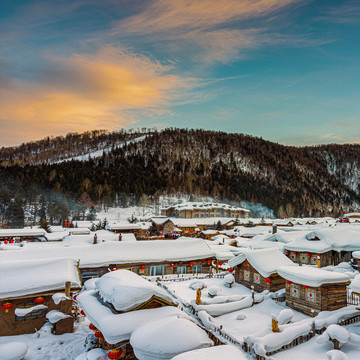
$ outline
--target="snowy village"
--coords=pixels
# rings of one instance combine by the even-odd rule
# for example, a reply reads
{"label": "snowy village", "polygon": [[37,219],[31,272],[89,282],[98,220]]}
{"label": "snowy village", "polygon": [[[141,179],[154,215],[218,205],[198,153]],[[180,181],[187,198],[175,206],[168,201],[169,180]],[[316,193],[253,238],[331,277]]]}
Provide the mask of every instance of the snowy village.
{"label": "snowy village", "polygon": [[[0,360],[49,359],[99,360],[110,359],[166,360],[215,359],[300,359],[304,357],[335,360],[360,358],[360,213],[350,213],[341,218],[294,218],[282,219],[250,218],[248,210],[224,204],[183,202],[173,207],[161,209],[161,213],[178,211],[175,216],[158,215],[145,218],[131,214],[131,224],[125,219],[132,209],[110,209],[94,221],[66,222],[65,226],[52,226],[46,231],[40,228],[0,229],[0,306]],[[194,216],[207,210],[226,214],[220,217]],[[96,224],[106,218],[106,229],[96,230]],[[150,234],[150,229],[156,229],[156,235]]]}

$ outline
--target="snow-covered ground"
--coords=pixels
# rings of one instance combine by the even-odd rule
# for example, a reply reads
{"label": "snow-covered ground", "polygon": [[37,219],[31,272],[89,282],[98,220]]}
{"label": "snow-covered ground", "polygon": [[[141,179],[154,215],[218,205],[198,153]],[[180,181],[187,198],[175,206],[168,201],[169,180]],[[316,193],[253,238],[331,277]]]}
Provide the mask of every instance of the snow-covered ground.
{"label": "snow-covered ground", "polygon": [[13,336],[6,336],[0,337],[0,345],[12,342],[21,342],[28,345],[28,351],[23,360],[73,360],[84,351],[85,340],[86,336],[92,332],[89,328],[89,322],[85,317],[80,317],[78,321],[76,322],[74,327],[75,329],[74,333],[69,333],[61,335],[54,335],[50,333],[50,328],[45,325],[43,328],[38,331],[39,335],[38,337],[37,333]]}

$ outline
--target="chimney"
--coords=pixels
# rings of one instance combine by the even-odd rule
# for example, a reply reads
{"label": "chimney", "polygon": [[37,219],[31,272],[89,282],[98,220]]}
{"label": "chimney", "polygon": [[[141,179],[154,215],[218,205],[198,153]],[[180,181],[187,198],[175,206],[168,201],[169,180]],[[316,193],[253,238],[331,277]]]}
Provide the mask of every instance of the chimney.
{"label": "chimney", "polygon": [[274,224],[272,226],[272,232],[273,234],[277,233],[277,226],[278,225]]}
{"label": "chimney", "polygon": [[123,234],[119,233],[119,241],[122,241],[122,235]]}
{"label": "chimney", "polygon": [[97,244],[97,234],[95,233],[93,241],[93,244]]}

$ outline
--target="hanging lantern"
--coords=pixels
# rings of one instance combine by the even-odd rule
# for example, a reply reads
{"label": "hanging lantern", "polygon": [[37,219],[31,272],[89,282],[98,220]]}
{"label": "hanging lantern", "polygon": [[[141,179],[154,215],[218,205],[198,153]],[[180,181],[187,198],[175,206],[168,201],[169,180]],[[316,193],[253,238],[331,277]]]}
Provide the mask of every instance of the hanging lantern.
{"label": "hanging lantern", "polygon": [[13,307],[13,304],[9,302],[4,303],[1,307],[2,310],[6,310],[5,311],[6,314],[9,310],[10,309]]}
{"label": "hanging lantern", "polygon": [[194,264],[194,262],[192,260],[190,263],[190,266],[193,266]]}
{"label": "hanging lantern", "polygon": [[307,253],[307,257],[310,257],[312,255],[309,253]]}
{"label": "hanging lantern", "polygon": [[140,270],[144,271],[146,267],[143,265],[140,267]]}
{"label": "hanging lantern", "polygon": [[295,255],[298,253],[294,252],[292,253]]}
{"label": "hanging lantern", "polygon": [[112,268],[112,271],[117,271],[118,269],[119,268],[116,267]]}
{"label": "hanging lantern", "polygon": [[103,333],[102,335],[101,331],[97,330],[94,332],[94,336],[98,339],[102,339],[103,337]]}
{"label": "hanging lantern", "polygon": [[172,263],[170,265],[171,268],[174,268],[175,265]]}
{"label": "hanging lantern", "polygon": [[94,324],[90,323],[89,328],[89,329],[94,331],[97,330],[97,329]]}
{"label": "hanging lantern", "polygon": [[271,283],[271,279],[270,278],[266,278],[265,281],[268,285],[269,284]]}
{"label": "hanging lantern", "polygon": [[80,312],[81,315],[85,316],[85,313],[82,309]]}
{"label": "hanging lantern", "polygon": [[249,261],[247,260],[244,262],[248,265],[249,265]]}
{"label": "hanging lantern", "polygon": [[317,258],[320,259],[321,257],[321,255],[317,255]]}
{"label": "hanging lantern", "polygon": [[360,261],[358,261],[358,264],[360,264]]}
{"label": "hanging lantern", "polygon": [[4,244],[8,244],[8,240],[4,240]]}
{"label": "hanging lantern", "polygon": [[37,305],[44,303],[44,301],[45,301],[43,297],[38,297],[34,299],[34,303]]}
{"label": "hanging lantern", "polygon": [[288,280],[286,280],[286,283],[287,285],[291,285],[292,282]]}
{"label": "hanging lantern", "polygon": [[[211,260],[207,260],[207,264],[211,265],[210,264],[213,262]],[[360,263],[360,262],[359,261],[359,263]]]}
{"label": "hanging lantern", "polygon": [[231,267],[228,271],[230,272],[228,273],[232,273],[234,269],[232,268]]}
{"label": "hanging lantern", "polygon": [[10,243],[14,243],[14,240],[12,239],[11,238]]}
{"label": "hanging lantern", "polygon": [[222,266],[224,264],[221,262],[219,262],[219,265]]}
{"label": "hanging lantern", "polygon": [[289,253],[289,251],[286,251],[287,256]]}
{"label": "hanging lantern", "polygon": [[120,358],[122,354],[122,353],[121,349],[112,349],[108,354],[108,358],[111,359],[116,359],[114,360],[120,359]]}

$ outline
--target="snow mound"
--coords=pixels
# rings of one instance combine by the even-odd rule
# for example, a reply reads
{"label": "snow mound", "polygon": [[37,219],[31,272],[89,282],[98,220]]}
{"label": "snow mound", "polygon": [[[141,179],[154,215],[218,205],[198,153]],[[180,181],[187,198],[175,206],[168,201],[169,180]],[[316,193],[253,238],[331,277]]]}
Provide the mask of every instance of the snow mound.
{"label": "snow mound", "polygon": [[24,358],[28,350],[28,346],[24,343],[18,342],[9,342],[11,343],[4,344],[0,344],[0,360],[20,360]]}
{"label": "snow mound", "polygon": [[246,315],[241,313],[236,316],[236,320],[244,320],[246,317]]}
{"label": "snow mound", "polygon": [[277,317],[278,323],[279,325],[288,324],[292,319],[294,315],[294,312],[290,309],[282,309]]}
{"label": "snow mound", "polygon": [[339,350],[333,350],[326,352],[327,359],[330,360],[349,360],[349,358],[346,354]]}
{"label": "snow mound", "polygon": [[111,272],[104,275],[96,282],[96,286],[102,299],[107,302],[112,304],[117,311],[128,311],[149,300],[154,296],[156,296],[173,304],[172,298],[161,288],[146,280],[140,276],[128,270],[119,270],[117,271]]}
{"label": "snow mound", "polygon": [[84,289],[89,290],[94,290],[96,287],[96,282],[99,278],[95,277],[97,278],[93,278],[86,280],[88,281],[85,281],[84,285]]}
{"label": "snow mound", "polygon": [[201,290],[207,287],[207,286],[203,281],[199,280],[195,280],[190,282],[189,287],[194,290],[196,290],[201,289]]}
{"label": "snow mound", "polygon": [[65,314],[61,312],[58,310],[50,310],[46,315],[47,319],[53,324],[54,324],[63,319],[70,318],[71,316],[72,315]]}
{"label": "snow mound", "polygon": [[15,315],[21,317],[25,316],[34,311],[43,309],[47,309],[48,307],[45,305],[38,305],[28,308],[16,308],[15,311]]}
{"label": "snow mound", "polygon": [[87,355],[87,360],[108,360],[107,353],[103,349],[97,348],[98,349],[93,349],[88,352]]}
{"label": "snow mound", "polygon": [[208,288],[208,295],[211,297],[217,296],[221,294],[222,293],[222,289],[220,287],[216,286],[210,286],[212,287]]}
{"label": "snow mound", "polygon": [[193,322],[179,316],[172,316],[148,323],[136,329],[132,334],[130,338],[130,343],[134,350],[135,356],[140,360],[146,360],[171,359],[177,355],[187,351],[213,346],[213,342],[209,338],[206,333]]}
{"label": "snow mound", "polygon": [[55,304],[57,305],[62,301],[67,300],[71,300],[71,298],[66,296],[66,294],[64,293],[56,293],[52,295],[52,298]]}

